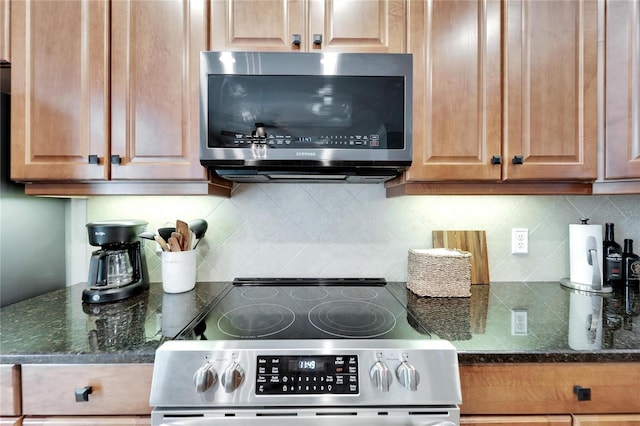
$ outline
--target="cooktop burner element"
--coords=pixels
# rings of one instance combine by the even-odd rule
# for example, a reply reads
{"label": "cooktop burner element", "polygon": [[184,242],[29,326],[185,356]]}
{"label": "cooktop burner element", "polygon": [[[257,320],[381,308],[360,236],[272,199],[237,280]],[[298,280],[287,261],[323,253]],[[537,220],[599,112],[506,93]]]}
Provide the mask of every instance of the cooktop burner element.
{"label": "cooktop burner element", "polygon": [[343,301],[324,302],[312,308],[308,315],[310,323],[316,328],[333,336],[345,338],[372,338],[384,335],[393,329],[396,324],[396,319],[392,312],[381,306],[368,302],[347,300]]}
{"label": "cooktop burner element", "polygon": [[428,331],[421,326],[419,321],[407,321],[407,309],[392,293],[383,279],[365,279],[361,278],[347,279],[262,279],[242,278],[234,280],[231,290],[201,318],[184,331],[179,337],[184,339],[194,335],[192,329],[205,330],[199,335],[202,340],[264,339],[293,339],[351,338],[366,339],[374,338],[391,339],[406,338],[422,339],[429,338]]}

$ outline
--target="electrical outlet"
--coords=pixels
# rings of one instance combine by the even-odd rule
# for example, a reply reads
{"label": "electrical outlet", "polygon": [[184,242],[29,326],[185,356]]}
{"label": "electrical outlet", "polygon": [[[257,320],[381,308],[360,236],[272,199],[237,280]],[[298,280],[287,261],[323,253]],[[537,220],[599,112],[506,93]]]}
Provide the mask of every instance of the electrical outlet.
{"label": "electrical outlet", "polygon": [[512,312],[511,324],[512,328],[512,335],[528,335],[528,310],[524,309],[513,309]]}
{"label": "electrical outlet", "polygon": [[512,228],[512,254],[528,254],[528,228]]}

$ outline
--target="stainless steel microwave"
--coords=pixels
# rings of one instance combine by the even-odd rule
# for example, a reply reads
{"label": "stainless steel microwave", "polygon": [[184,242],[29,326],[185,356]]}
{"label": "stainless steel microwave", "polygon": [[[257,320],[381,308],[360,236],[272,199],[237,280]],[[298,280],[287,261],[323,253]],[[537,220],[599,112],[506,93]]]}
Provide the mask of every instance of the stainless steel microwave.
{"label": "stainless steel microwave", "polygon": [[412,152],[412,56],[407,54],[230,52],[204,51],[200,58],[200,162],[223,178],[238,182],[382,182],[397,176],[411,164]]}

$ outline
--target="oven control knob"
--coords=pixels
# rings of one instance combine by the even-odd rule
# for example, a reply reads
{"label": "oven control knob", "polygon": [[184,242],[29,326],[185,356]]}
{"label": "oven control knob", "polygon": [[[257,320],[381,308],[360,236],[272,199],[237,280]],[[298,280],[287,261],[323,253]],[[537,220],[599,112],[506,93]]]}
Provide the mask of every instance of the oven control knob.
{"label": "oven control knob", "polygon": [[370,376],[372,382],[376,388],[383,392],[388,392],[392,379],[392,375],[387,366],[381,361],[377,361],[372,367],[369,372]]}
{"label": "oven control knob", "polygon": [[403,361],[398,367],[396,371],[396,375],[400,384],[410,391],[416,391],[419,383],[419,375],[417,371],[413,365],[406,361]]}
{"label": "oven control knob", "polygon": [[211,363],[207,363],[196,371],[193,378],[197,393],[202,393],[213,386],[217,382],[218,376],[216,371]]}
{"label": "oven control knob", "polygon": [[244,372],[241,366],[237,362],[233,362],[232,364],[227,367],[222,376],[221,381],[227,393],[232,392],[239,387],[242,382],[244,378]]}

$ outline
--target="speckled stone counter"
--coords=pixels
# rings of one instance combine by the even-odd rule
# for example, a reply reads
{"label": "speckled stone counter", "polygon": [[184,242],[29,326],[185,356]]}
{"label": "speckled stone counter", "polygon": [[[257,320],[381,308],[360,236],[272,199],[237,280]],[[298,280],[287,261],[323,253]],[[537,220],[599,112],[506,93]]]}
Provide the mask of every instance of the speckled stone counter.
{"label": "speckled stone counter", "polygon": [[[406,307],[412,321],[422,321],[431,332],[432,337],[450,340],[458,350],[460,364],[522,362],[640,362],[640,295],[636,292],[619,292],[603,296],[569,290],[556,283],[534,283],[508,282],[483,286],[473,285],[471,298],[443,299],[417,297],[405,288],[404,283],[389,283],[389,288]],[[156,348],[164,341],[173,338],[201,312],[229,289],[230,283],[197,283],[195,291],[179,294],[164,294],[159,283],[151,284],[150,290],[138,296],[118,302],[101,305],[88,305],[81,302],[82,285],[73,286],[5,307],[0,310],[0,363],[153,363]],[[526,312],[527,320],[514,331],[513,311]]]}
{"label": "speckled stone counter", "polygon": [[72,286],[4,307],[0,311],[0,364],[45,363],[153,363],[155,351],[165,340],[173,338],[192,321],[195,316],[229,288],[230,283],[209,282],[198,283],[193,291],[179,294],[164,294],[161,283],[152,283],[149,290],[139,295],[116,302],[101,304],[86,304],[82,302],[81,295],[85,285],[81,284]]}

